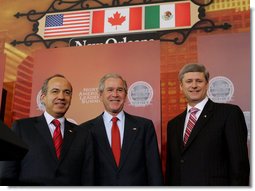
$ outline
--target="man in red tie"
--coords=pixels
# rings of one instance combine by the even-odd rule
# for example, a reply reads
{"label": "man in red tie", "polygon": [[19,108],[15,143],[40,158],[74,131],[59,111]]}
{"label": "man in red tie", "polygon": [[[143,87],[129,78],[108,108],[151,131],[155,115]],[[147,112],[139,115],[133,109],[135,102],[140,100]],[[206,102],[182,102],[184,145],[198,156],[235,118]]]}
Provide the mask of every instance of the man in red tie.
{"label": "man in red tie", "polygon": [[93,175],[94,171],[93,158],[93,148],[92,139],[89,133],[86,129],[81,128],[65,119],[65,115],[71,103],[72,93],[72,87],[69,81],[62,75],[57,74],[52,76],[45,80],[41,90],[41,101],[45,108],[45,112],[40,116],[17,120],[13,125],[12,129],[28,146],[29,150],[22,160],[14,161],[5,161],[0,171],[0,179],[9,180],[10,184],[25,185],[55,185],[59,186],[68,185],[78,186],[83,185],[93,185]]}
{"label": "man in red tie", "polygon": [[173,186],[249,186],[249,175],[250,171],[247,146],[247,129],[243,113],[239,107],[235,105],[219,103],[215,103],[207,97],[207,91],[209,84],[209,73],[203,65],[195,64],[188,64],[183,67],[179,73],[180,88],[187,100],[187,109],[182,113],[168,122],[167,131],[167,151],[166,174],[166,184]]}
{"label": "man in red tie", "polygon": [[105,110],[100,116],[81,125],[85,129],[89,129],[93,136],[95,166],[95,184],[103,186],[156,186],[163,185],[163,179],[161,167],[161,161],[158,148],[157,139],[153,123],[151,120],[129,114],[123,111],[125,101],[127,94],[127,83],[122,77],[117,74],[107,74],[100,79],[99,86],[99,94]]}

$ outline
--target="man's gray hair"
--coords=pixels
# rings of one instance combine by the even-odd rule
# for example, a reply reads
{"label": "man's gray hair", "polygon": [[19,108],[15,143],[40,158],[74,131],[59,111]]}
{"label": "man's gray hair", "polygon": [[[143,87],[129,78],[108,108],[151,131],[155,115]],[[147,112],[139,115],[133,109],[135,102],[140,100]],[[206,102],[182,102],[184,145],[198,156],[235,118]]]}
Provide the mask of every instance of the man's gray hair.
{"label": "man's gray hair", "polygon": [[[45,95],[47,94],[48,88],[48,84],[50,80],[56,77],[60,77],[66,79],[67,80],[64,75],[60,74],[55,74],[55,75],[48,77],[44,82],[41,88],[41,93]],[[71,92],[72,90],[72,85],[71,87]]]}
{"label": "man's gray hair", "polygon": [[127,84],[125,80],[118,74],[114,73],[109,73],[105,75],[100,79],[99,84],[98,90],[100,94],[104,91],[105,87],[105,81],[110,78],[114,78],[122,80],[122,81],[124,85],[124,89],[127,94]]}

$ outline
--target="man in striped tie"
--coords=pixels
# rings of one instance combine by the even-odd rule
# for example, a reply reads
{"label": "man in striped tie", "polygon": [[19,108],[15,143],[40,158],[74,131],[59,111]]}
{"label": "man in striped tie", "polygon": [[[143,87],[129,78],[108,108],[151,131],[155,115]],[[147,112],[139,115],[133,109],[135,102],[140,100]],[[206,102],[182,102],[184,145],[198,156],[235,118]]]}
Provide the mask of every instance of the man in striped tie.
{"label": "man in striped tie", "polygon": [[0,177],[5,180],[9,180],[10,185],[45,185],[49,186],[54,185],[58,186],[69,185],[77,186],[82,185],[93,185],[93,175],[94,171],[93,166],[93,155],[91,139],[90,135],[86,129],[80,129],[77,125],[70,122],[64,117],[71,103],[72,93],[72,87],[70,82],[62,75],[56,74],[45,80],[41,89],[41,101],[45,108],[44,113],[40,116],[17,120],[13,125],[12,129],[28,146],[29,150],[22,160],[12,161],[5,161],[1,170]]}
{"label": "man in striped tie", "polygon": [[250,171],[247,144],[247,129],[243,113],[239,107],[235,105],[219,103],[215,103],[207,97],[207,91],[209,84],[209,73],[203,65],[195,64],[188,64],[183,67],[179,74],[180,87],[187,100],[187,109],[182,113],[168,122],[167,131],[167,151],[166,174],[166,185],[177,186],[231,186],[229,185],[245,186],[249,186],[249,177]]}

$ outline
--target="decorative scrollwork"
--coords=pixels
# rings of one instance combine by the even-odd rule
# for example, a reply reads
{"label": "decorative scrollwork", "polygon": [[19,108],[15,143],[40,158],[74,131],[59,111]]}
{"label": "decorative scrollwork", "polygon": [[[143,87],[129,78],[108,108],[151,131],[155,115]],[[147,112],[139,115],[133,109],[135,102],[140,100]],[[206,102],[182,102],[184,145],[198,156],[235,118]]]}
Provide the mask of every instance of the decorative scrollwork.
{"label": "decorative scrollwork", "polygon": [[213,4],[213,0],[191,0],[193,3],[199,6],[207,6],[211,4],[212,2]]}
{"label": "decorative scrollwork", "polygon": [[[197,30],[202,30],[206,32],[211,32],[219,28],[226,30],[230,28],[231,26],[230,24],[226,23],[225,23],[222,25],[215,25],[214,22],[208,19],[198,21],[196,24],[194,24],[192,28],[188,29],[182,29],[169,31],[160,33],[160,41],[165,42],[172,42],[177,45],[180,45],[184,43],[192,31]],[[175,37],[171,38],[170,37],[171,35]],[[167,36],[167,38],[164,38],[164,36]],[[175,33],[178,35],[173,35]]]}
{"label": "decorative scrollwork", "polygon": [[[36,34],[33,33],[28,35],[24,38],[24,41],[20,41],[14,40],[10,43],[14,46],[21,44],[23,44],[27,46],[31,46],[35,43],[43,43],[46,48],[54,48],[58,47],[58,46],[54,44],[58,44],[62,43],[62,45],[66,46],[68,46],[69,40],[70,39],[64,39],[50,40],[46,40],[42,39],[42,37]],[[60,46],[62,47],[64,46]]]}
{"label": "decorative scrollwork", "polygon": [[[61,44],[66,43],[67,47],[70,38],[63,39],[59,39],[45,40],[37,34],[38,30],[39,23],[38,21],[48,13],[54,13],[59,12],[80,10],[96,8],[105,8],[110,7],[123,6],[143,4],[156,3],[169,2],[169,0],[143,0],[137,1],[133,4],[133,0],[112,0],[110,4],[102,2],[104,0],[75,0],[77,1],[69,0],[54,0],[51,4],[46,11],[39,12],[35,10],[31,10],[26,13],[22,13],[18,12],[14,16],[18,19],[26,16],[29,21],[34,23],[32,29],[33,33],[28,34],[23,41],[14,40],[10,43],[14,46],[21,44],[28,46],[30,46],[35,43],[44,43],[45,47],[50,48],[57,45],[55,44]],[[203,30],[206,32],[211,32],[217,29],[221,29],[225,30],[230,28],[232,26],[227,23],[221,25],[217,25],[211,20],[205,18],[206,14],[205,7],[211,4],[214,0],[189,0],[199,6],[198,11],[198,18],[201,20],[196,23],[189,29],[181,29],[165,31],[159,31],[160,41],[165,42],[171,42],[177,45],[180,45],[184,43],[192,31],[197,30]],[[175,36],[172,39],[171,36]]]}

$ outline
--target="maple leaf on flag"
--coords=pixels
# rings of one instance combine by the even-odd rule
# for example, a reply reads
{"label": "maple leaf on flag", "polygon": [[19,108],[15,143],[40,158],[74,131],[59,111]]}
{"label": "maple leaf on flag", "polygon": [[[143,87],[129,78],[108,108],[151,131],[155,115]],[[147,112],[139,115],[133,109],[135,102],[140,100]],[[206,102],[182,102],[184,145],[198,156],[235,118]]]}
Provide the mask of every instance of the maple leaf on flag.
{"label": "maple leaf on flag", "polygon": [[121,15],[117,10],[117,12],[113,14],[113,17],[109,17],[108,20],[108,22],[111,23],[112,26],[116,26],[116,31],[117,29],[117,25],[122,25],[122,23],[126,20],[126,16],[121,16]]}

